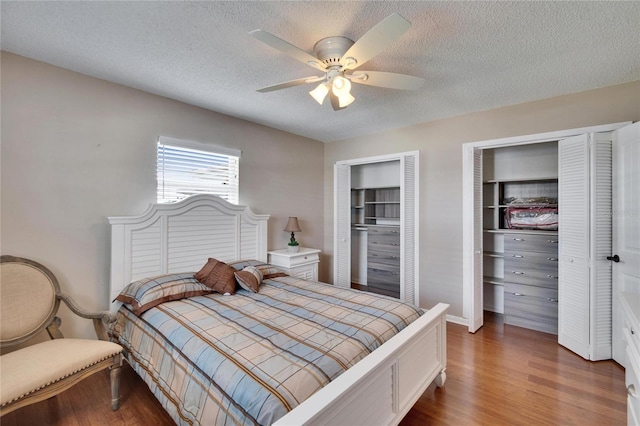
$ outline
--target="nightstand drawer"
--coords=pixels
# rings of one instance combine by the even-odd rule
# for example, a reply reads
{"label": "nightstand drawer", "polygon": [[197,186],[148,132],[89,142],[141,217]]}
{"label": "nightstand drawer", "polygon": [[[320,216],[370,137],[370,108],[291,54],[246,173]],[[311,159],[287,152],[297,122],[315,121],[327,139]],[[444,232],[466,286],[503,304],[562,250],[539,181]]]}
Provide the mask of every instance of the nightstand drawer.
{"label": "nightstand drawer", "polygon": [[318,263],[313,263],[311,264],[304,265],[293,267],[294,268],[285,269],[285,273],[286,272],[291,276],[308,280],[313,281],[317,281],[318,269]]}
{"label": "nightstand drawer", "polygon": [[280,262],[280,266],[286,266],[290,268],[311,263],[315,263],[319,262],[319,253],[302,253],[298,255],[290,256],[289,261],[285,263]]}

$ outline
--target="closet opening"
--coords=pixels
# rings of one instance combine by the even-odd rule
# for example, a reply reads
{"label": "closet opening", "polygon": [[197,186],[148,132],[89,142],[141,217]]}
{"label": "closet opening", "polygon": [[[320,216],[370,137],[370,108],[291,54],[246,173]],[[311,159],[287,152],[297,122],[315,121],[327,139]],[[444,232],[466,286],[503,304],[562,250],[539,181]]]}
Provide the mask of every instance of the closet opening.
{"label": "closet opening", "polygon": [[[617,339],[612,337],[618,328],[617,288],[624,288],[623,284],[613,279],[611,253],[619,249],[621,238],[613,239],[613,230],[627,225],[622,217],[611,214],[614,205],[612,194],[633,191],[633,181],[625,187],[619,167],[623,163],[615,146],[632,146],[630,122],[463,144],[463,310],[471,333],[482,327],[484,309],[504,312],[506,323],[533,328],[542,326],[544,331],[557,333],[559,343],[586,359],[594,360],[609,359],[616,353]],[[529,206],[510,206],[511,200],[520,198],[539,203],[543,198],[545,205],[532,206],[543,209],[550,219],[557,213],[558,229],[513,229],[513,219],[520,228],[532,225],[529,221],[543,218],[518,209]],[[553,146],[557,156],[557,175],[538,170],[531,176],[537,153],[546,146]],[[525,161],[513,169],[512,152],[527,152]],[[553,220],[539,220],[535,226],[553,226]],[[625,198],[620,196],[615,207],[622,210]],[[557,207],[552,201],[557,190]],[[550,284],[557,277],[557,289]],[[632,177],[637,168],[625,173]],[[557,276],[554,268],[549,262],[557,263]],[[549,307],[557,302],[557,312]],[[525,250],[522,239],[529,245]]]}
{"label": "closet opening", "polygon": [[382,156],[340,161],[334,165],[334,206],[335,212],[334,235],[334,285],[349,288],[355,288],[396,298],[419,305],[418,268],[419,237],[417,232],[419,215],[418,188],[419,152],[413,151]]}

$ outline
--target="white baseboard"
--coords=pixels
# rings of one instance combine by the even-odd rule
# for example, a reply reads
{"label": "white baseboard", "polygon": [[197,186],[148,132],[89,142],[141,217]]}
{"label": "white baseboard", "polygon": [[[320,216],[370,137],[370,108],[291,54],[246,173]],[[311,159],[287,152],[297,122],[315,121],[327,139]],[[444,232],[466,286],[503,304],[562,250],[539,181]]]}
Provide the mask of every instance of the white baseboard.
{"label": "white baseboard", "polygon": [[449,322],[461,325],[466,326],[468,327],[469,323],[468,319],[461,317],[451,315],[447,315],[447,322]]}

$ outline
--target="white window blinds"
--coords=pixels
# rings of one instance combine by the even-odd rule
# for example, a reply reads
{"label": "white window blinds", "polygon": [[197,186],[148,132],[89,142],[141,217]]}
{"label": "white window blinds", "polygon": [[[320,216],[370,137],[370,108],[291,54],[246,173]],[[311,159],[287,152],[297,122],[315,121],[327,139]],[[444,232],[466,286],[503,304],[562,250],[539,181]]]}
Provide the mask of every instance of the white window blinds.
{"label": "white window blinds", "polygon": [[206,193],[216,195],[234,204],[238,204],[239,182],[239,165],[240,151],[227,148],[164,137],[159,137],[157,147],[157,197],[158,203],[169,203],[178,201],[191,195]]}

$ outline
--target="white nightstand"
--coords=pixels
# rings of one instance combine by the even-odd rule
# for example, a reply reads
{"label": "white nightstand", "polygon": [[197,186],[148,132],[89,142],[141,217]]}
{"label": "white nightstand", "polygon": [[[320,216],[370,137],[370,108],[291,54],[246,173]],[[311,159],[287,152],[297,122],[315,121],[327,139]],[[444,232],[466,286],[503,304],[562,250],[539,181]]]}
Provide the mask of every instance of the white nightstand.
{"label": "white nightstand", "polygon": [[268,252],[268,263],[277,267],[286,273],[292,276],[314,281],[318,281],[318,274],[319,254],[322,250],[301,247],[297,253],[293,253],[289,252],[285,249],[276,250]]}

